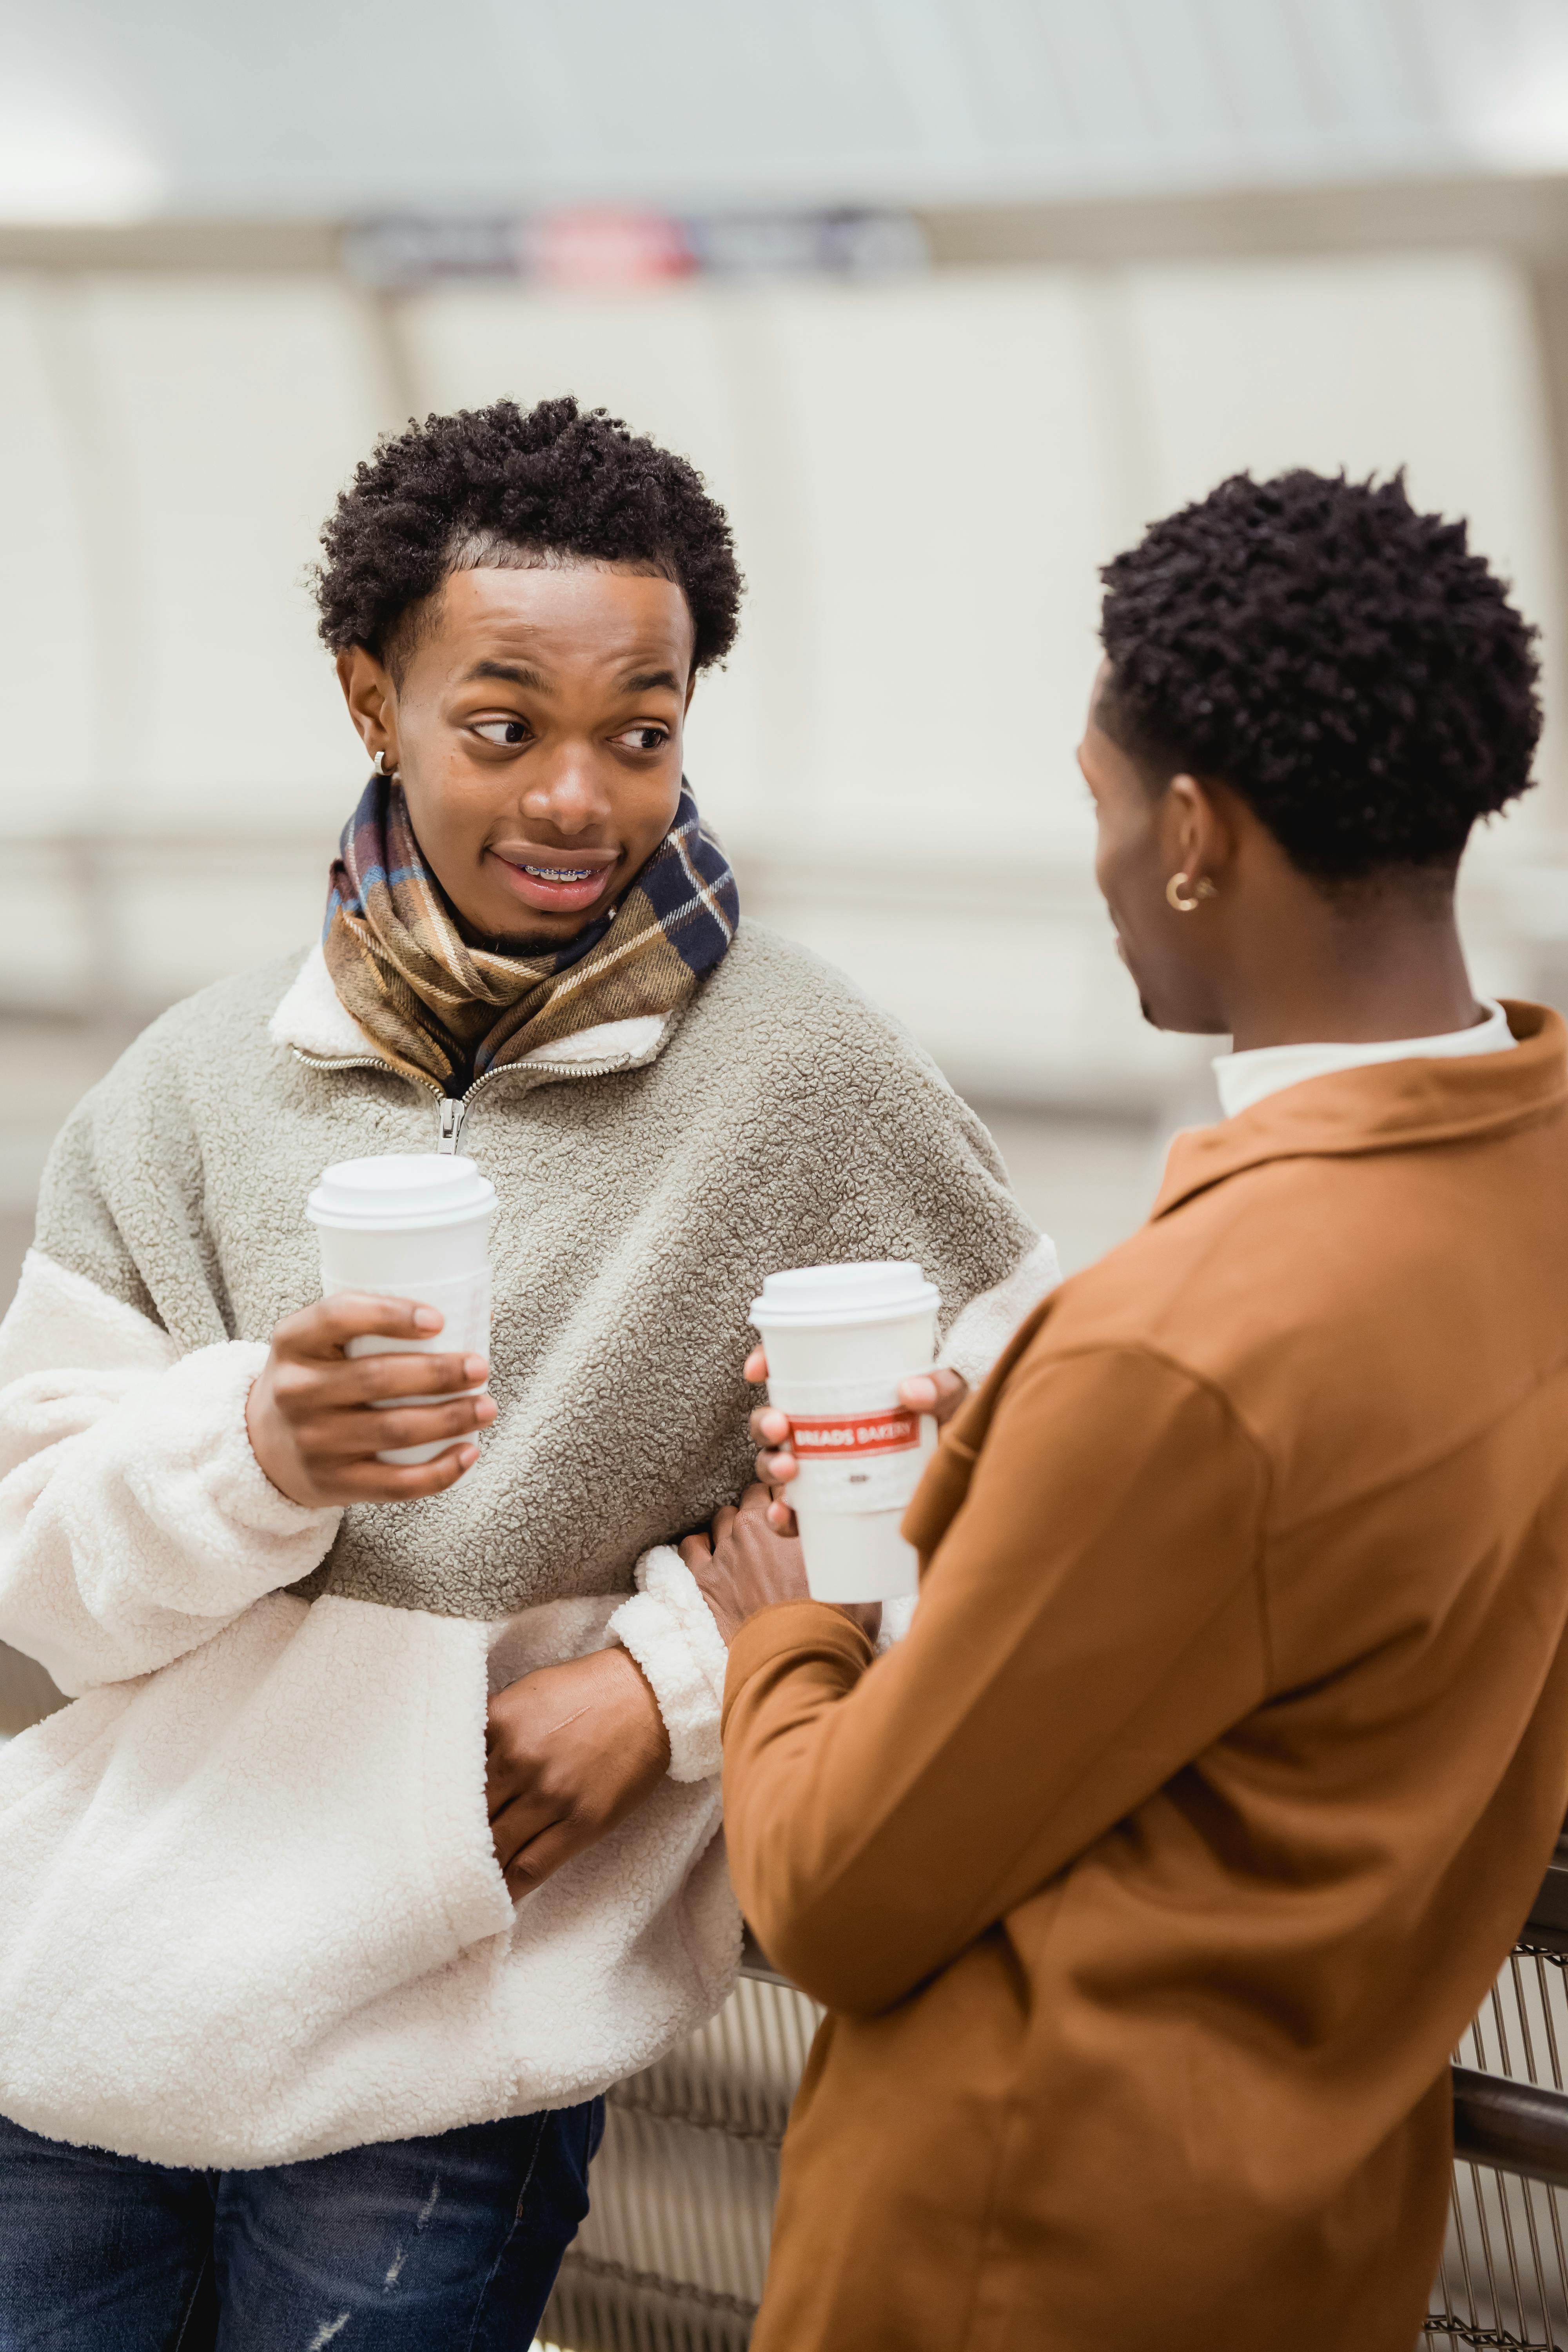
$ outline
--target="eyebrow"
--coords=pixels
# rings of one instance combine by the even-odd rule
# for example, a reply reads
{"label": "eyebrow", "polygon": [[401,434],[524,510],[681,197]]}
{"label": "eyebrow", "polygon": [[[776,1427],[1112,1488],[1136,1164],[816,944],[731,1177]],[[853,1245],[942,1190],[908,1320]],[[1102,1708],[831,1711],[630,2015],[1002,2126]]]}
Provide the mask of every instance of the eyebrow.
{"label": "eyebrow", "polygon": [[487,660],[476,663],[467,675],[468,680],[491,679],[504,680],[529,690],[546,691],[546,681],[540,672],[525,666]]}
{"label": "eyebrow", "polygon": [[[467,680],[494,679],[508,682],[530,691],[549,692],[548,682],[541,672],[526,666],[485,659],[474,665],[467,674]],[[636,695],[663,688],[679,696],[683,690],[683,682],[671,668],[664,667],[628,674],[620,680],[622,692]]]}

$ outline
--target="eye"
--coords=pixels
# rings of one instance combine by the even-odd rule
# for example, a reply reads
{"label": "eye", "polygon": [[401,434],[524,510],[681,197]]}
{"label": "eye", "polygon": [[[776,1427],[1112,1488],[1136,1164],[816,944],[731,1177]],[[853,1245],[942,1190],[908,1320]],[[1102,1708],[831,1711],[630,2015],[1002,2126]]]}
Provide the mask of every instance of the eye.
{"label": "eye", "polygon": [[519,745],[528,740],[529,730],[525,721],[514,718],[504,719],[494,719],[478,722],[474,731],[486,740],[498,745]]}
{"label": "eye", "polygon": [[614,740],[634,751],[653,752],[662,749],[670,740],[670,730],[658,723],[646,722],[630,728]]}

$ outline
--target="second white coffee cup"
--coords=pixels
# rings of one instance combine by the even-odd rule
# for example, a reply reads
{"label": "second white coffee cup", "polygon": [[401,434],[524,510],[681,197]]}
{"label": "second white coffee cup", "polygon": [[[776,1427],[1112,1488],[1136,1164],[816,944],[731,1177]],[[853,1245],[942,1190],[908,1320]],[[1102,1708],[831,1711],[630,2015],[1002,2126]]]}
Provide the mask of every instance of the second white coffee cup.
{"label": "second white coffee cup", "polygon": [[[445,1318],[440,1332],[417,1340],[373,1334],[349,1341],[346,1352],[351,1358],[384,1352],[489,1354],[490,1314],[489,1230],[497,1207],[495,1190],[468,1158],[455,1154],[384,1155],[340,1163],[325,1171],[309,1199],[307,1213],[320,1237],[323,1296],[352,1289],[435,1307]],[[377,1459],[396,1465],[432,1459],[456,1441],[445,1440],[378,1453]],[[423,1395],[382,1402],[379,1408],[447,1402],[446,1398]]]}
{"label": "second white coffee cup", "polygon": [[888,1261],[796,1269],[768,1276],[750,1312],[767,1352],[769,1402],[789,1417],[799,1474],[790,1486],[812,1597],[837,1602],[868,1602],[906,1597],[917,1590],[917,1558],[899,1526],[935,1440],[935,1424],[899,1405],[897,1391],[903,1379],[931,1369],[940,1297],[914,1261]]}

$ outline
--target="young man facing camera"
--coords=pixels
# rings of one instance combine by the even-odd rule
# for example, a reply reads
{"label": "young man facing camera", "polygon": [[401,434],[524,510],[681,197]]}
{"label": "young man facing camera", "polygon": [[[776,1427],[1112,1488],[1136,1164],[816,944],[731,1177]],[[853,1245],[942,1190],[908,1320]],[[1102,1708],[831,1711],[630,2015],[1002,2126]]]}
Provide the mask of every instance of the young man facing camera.
{"label": "young man facing camera", "polygon": [[[841,979],[738,915],[734,879],[682,782],[682,724],[697,675],[730,648],[741,590],[726,521],[685,463],[564,401],[428,420],[363,465],[324,533],[321,626],[374,774],[342,840],[321,947],[211,989],[155,1024],[73,1116],[49,1163],[33,1252],[0,1347],[0,1633],[82,1696],[0,1754],[0,2346],[64,2352],[373,2343],[382,2352],[526,2345],[580,2217],[605,2085],[651,2061],[717,2007],[733,1979],[740,1925],[716,1834],[722,1645],[668,1538],[704,1520],[744,1483],[746,1308],[768,1271],[829,1259],[917,1257],[942,1291],[951,1361],[978,1373],[1055,1268],[1006,1190],[990,1141],[929,1063]],[[498,1192],[491,1361],[455,1355],[345,1355],[353,1337],[424,1333],[428,1314],[363,1296],[322,1301],[306,1192],[331,1162],[442,1147],[469,1153]],[[435,1459],[398,1467],[378,1454],[435,1441]]]}
{"label": "young man facing camera", "polygon": [[[1470,826],[1527,788],[1539,721],[1531,635],[1458,524],[1414,511],[1403,491],[1300,474],[1226,482],[1108,567],[1102,670],[1079,757],[1098,811],[1100,882],[1150,1020],[1235,1041],[1216,1065],[1226,1118],[1176,1140],[1150,1223],[1031,1314],[981,1391],[955,1410],[955,1378],[910,1398],[951,1421],[905,1523],[923,1559],[921,1608],[908,1640],[878,1663],[854,1623],[804,1597],[797,1546],[771,1532],[764,1495],[685,1549],[731,1643],[724,1721],[727,1835],[738,1889],[768,1950],[829,2009],[791,2124],[757,2352],[1410,2352],[1436,2270],[1451,2182],[1450,2053],[1487,1992],[1541,1881],[1568,1793],[1568,1042],[1557,1013],[1476,1003],[1453,919],[1453,879]],[[785,1489],[795,1468],[765,1412],[761,1475]]]}

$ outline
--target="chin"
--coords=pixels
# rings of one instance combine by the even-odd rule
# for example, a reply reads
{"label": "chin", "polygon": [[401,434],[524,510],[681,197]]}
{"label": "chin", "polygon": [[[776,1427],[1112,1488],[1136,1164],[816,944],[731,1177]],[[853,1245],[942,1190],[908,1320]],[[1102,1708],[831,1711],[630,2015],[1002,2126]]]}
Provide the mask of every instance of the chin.
{"label": "chin", "polygon": [[1224,1021],[1209,1014],[1163,1014],[1147,998],[1140,994],[1140,1009],[1144,1022],[1163,1034],[1177,1035],[1225,1036],[1229,1033]]}
{"label": "chin", "polygon": [[1194,1024],[1163,1015],[1158,1007],[1146,996],[1140,992],[1139,1001],[1140,1011],[1144,1023],[1163,1034],[1187,1034]]}
{"label": "chin", "polygon": [[1141,981],[1127,957],[1124,944],[1118,939],[1118,952],[1137,992],[1139,1007],[1142,1017],[1147,1024],[1157,1029],[1163,1029],[1166,1024],[1162,1018],[1154,1000]]}
{"label": "chin", "polygon": [[1144,1024],[1163,1033],[1180,1032],[1193,1024],[1183,1021],[1167,1001],[1163,1003],[1140,979],[1131,964],[1127,964],[1128,972],[1137,992],[1140,1013]]}

